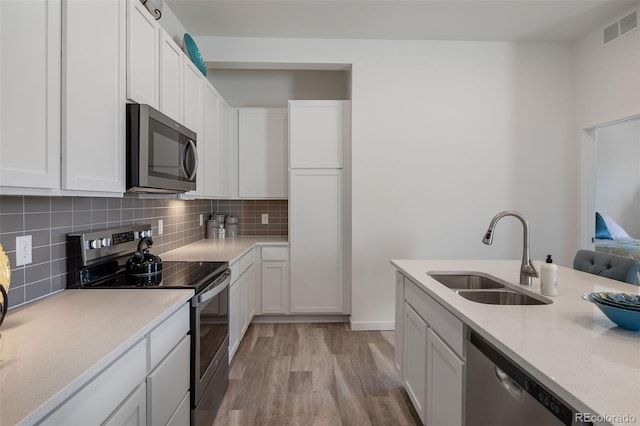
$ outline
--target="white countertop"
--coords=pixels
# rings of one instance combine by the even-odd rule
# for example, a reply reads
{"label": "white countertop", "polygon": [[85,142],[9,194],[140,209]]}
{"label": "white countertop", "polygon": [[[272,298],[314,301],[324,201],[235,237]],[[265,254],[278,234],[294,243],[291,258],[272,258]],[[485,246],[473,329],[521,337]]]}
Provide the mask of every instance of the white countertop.
{"label": "white countertop", "polygon": [[192,290],[148,289],[143,290],[91,289],[87,290],[66,290],[9,312],[0,328],[0,426],[20,424],[32,424],[48,413],[81,387],[89,380],[125,352],[165,318],[189,300],[193,294]]}
{"label": "white countertop", "polygon": [[253,247],[257,245],[283,245],[288,246],[288,237],[257,237],[241,236],[239,237],[221,239],[203,239],[185,246],[160,254],[161,260],[166,261],[226,261],[231,264],[240,258],[245,253]]}
{"label": "white countertop", "polygon": [[[523,306],[508,306],[488,305],[469,301],[428,276],[426,271],[479,271],[501,278],[511,283],[518,283],[520,261],[420,260],[391,260],[392,264],[410,278],[451,312],[489,341],[577,410],[602,415],[632,415],[640,423],[640,333],[621,329],[612,322],[593,304],[580,299],[585,292],[610,291],[639,294],[640,287],[558,266],[558,296],[549,297],[554,302],[549,305]],[[539,279],[535,279],[529,291],[540,295]],[[538,270],[542,262],[536,261]]]}

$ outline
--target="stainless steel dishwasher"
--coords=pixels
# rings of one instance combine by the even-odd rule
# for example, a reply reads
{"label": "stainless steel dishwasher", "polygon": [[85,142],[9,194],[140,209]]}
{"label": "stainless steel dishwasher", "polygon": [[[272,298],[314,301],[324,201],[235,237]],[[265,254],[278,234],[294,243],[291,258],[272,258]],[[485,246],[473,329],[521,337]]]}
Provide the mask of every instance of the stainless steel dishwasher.
{"label": "stainless steel dishwasher", "polygon": [[592,424],[577,421],[575,410],[535,380],[475,332],[470,331],[467,347],[465,426],[546,426]]}

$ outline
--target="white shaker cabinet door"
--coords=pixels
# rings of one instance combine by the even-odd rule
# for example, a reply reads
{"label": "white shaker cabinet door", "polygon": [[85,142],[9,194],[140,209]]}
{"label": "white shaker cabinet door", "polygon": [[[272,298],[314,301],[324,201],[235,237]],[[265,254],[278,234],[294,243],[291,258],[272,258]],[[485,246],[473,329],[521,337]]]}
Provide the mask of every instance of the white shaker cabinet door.
{"label": "white shaker cabinet door", "polygon": [[229,291],[229,362],[231,362],[240,343],[241,319],[240,287],[240,278],[233,283],[230,284]]}
{"label": "white shaker cabinet door", "polygon": [[133,392],[109,418],[102,426],[147,426],[146,416],[147,406],[146,385],[143,383]]}
{"label": "white shaker cabinet door", "polygon": [[220,195],[220,170],[218,166],[219,160],[219,114],[218,110],[219,106],[219,99],[217,93],[210,84],[205,83],[204,88],[203,129],[202,136],[199,140],[199,146],[205,145],[205,150],[203,156],[201,153],[201,161],[204,167],[200,169],[203,174],[203,186],[201,194],[207,197],[216,197]]}
{"label": "white shaker cabinet door", "polygon": [[287,314],[289,286],[288,281],[288,261],[262,261],[261,286],[261,312],[264,314]]}
{"label": "white shaker cabinet door", "polygon": [[288,197],[287,182],[287,149],[288,117],[287,108],[240,108],[238,115],[238,148],[239,168],[238,172],[239,198],[284,198]]}
{"label": "white shaker cabinet door", "polygon": [[61,6],[60,0],[1,0],[0,8],[0,186],[47,188],[60,188],[60,138]]}
{"label": "white shaker cabinet door", "polygon": [[234,134],[232,124],[233,119],[231,107],[221,98],[219,98],[218,111],[219,115],[218,120],[219,131],[218,144],[218,160],[217,164],[219,181],[218,186],[219,196],[222,198],[231,198],[237,195],[236,182],[235,176],[236,164],[234,152]]}
{"label": "white shaker cabinet door", "polygon": [[126,1],[102,0],[86,1],[70,0],[63,2],[63,75],[62,131],[63,189],[95,191],[125,192],[125,75]]}
{"label": "white shaker cabinet door", "polygon": [[148,104],[157,109],[159,108],[159,43],[160,25],[139,0],[127,0],[127,98],[141,104]]}
{"label": "white shaker cabinet door", "polygon": [[427,350],[427,397],[426,414],[427,425],[461,426],[463,422],[463,407],[464,363],[444,342],[433,330],[429,329],[428,333]]}
{"label": "white shaker cabinet door", "polygon": [[350,101],[289,101],[289,117],[290,121],[289,130],[289,168],[343,168],[343,154],[344,136],[349,132],[347,128],[350,122]]}
{"label": "white shaker cabinet door", "polygon": [[343,313],[343,271],[342,210],[342,171],[331,169],[312,170],[306,169],[291,169],[290,174],[290,184],[291,194],[289,204],[289,216],[291,313]]}
{"label": "white shaker cabinet door", "polygon": [[427,359],[428,355],[427,346],[427,340],[428,326],[422,318],[406,303],[404,304],[403,327],[403,372],[402,381],[415,409],[424,424],[426,420],[427,376]]}
{"label": "white shaker cabinet door", "polygon": [[395,339],[394,351],[396,368],[402,378],[403,372],[403,349],[404,345],[403,340],[404,294],[404,276],[398,271],[396,271],[395,314],[395,331],[394,335]]}
{"label": "white shaker cabinet door", "polygon": [[166,31],[161,30],[160,41],[160,68],[159,72],[160,84],[160,111],[178,122],[183,122],[183,65],[184,55],[177,43],[172,39]]}
{"label": "white shaker cabinet door", "polygon": [[198,68],[187,58],[183,62],[183,90],[184,96],[183,103],[184,119],[183,124],[188,128],[196,133],[197,140],[198,162],[196,180],[196,190],[186,193],[186,196],[197,197],[201,196],[203,192],[204,180],[204,165],[202,160],[206,155],[206,142],[203,137],[202,127],[203,117],[203,87],[202,74]]}

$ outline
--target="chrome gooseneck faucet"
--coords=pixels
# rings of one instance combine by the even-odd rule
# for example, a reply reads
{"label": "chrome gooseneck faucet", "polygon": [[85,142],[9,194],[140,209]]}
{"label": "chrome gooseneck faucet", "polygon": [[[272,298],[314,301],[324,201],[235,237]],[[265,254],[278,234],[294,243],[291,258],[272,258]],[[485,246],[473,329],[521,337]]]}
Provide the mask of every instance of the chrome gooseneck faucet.
{"label": "chrome gooseneck faucet", "polygon": [[482,241],[484,244],[491,245],[493,241],[493,233],[496,225],[499,220],[506,216],[512,216],[517,218],[523,225],[523,251],[521,268],[520,273],[520,284],[530,286],[532,285],[532,277],[539,277],[538,272],[531,261],[529,253],[529,227],[528,222],[522,214],[515,211],[503,211],[494,216]]}

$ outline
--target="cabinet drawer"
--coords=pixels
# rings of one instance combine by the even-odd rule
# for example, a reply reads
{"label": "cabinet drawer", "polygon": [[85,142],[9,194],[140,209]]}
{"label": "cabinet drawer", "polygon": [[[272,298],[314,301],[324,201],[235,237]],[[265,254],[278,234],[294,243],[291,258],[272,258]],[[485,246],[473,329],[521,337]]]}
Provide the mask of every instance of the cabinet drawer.
{"label": "cabinet drawer", "polygon": [[144,382],[146,373],[146,348],[145,341],[141,340],[131,349],[100,374],[92,381],[49,415],[41,424],[46,425],[94,425],[101,424],[122,404],[124,395],[129,395],[139,384]]}
{"label": "cabinet drawer", "polygon": [[185,304],[177,311],[153,330],[149,334],[149,370],[153,370],[158,364],[176,345],[188,333],[190,324],[189,313],[189,304]]}
{"label": "cabinet drawer", "polygon": [[263,257],[261,257],[262,261],[284,261],[288,260],[288,247],[263,247],[261,252]]}
{"label": "cabinet drawer", "polygon": [[464,338],[463,327],[463,323],[441,305],[410,281],[405,278],[405,300],[428,324],[457,354],[458,356],[463,357],[463,344]]}
{"label": "cabinet drawer", "polygon": [[190,380],[190,336],[184,336],[183,340],[170,353],[147,378],[147,405],[148,413],[147,417],[150,425],[163,425],[167,423],[181,403],[185,394],[189,390]]}

